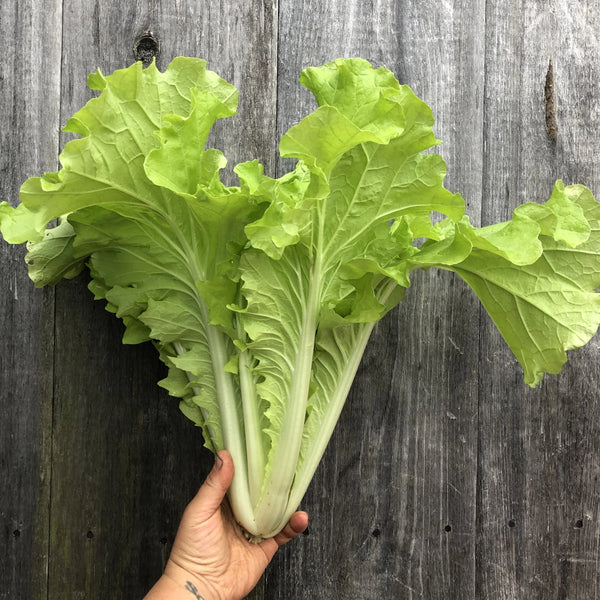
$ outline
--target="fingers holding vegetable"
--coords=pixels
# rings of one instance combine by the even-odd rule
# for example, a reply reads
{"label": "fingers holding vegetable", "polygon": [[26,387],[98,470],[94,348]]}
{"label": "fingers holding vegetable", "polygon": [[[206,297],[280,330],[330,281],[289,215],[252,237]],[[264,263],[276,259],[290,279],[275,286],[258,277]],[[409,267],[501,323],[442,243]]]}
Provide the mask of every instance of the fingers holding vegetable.
{"label": "fingers holding vegetable", "polygon": [[225,496],[234,476],[234,464],[230,453],[226,450],[221,450],[216,457],[214,466],[203,484],[184,512],[164,574],[147,596],[146,600],[168,597],[176,598],[180,590],[193,591],[201,600],[216,599],[240,599],[247,595],[255,585],[280,546],[295,538],[307,528],[308,518],[306,512],[296,512],[281,532],[275,536],[257,543],[248,540],[245,533],[235,519]]}
{"label": "fingers holding vegetable", "polygon": [[230,454],[227,450],[222,450],[216,455],[214,465],[212,469],[197,494],[188,506],[188,510],[192,511],[196,511],[196,517],[199,518],[203,516],[210,517],[220,508],[234,475],[234,465]]}

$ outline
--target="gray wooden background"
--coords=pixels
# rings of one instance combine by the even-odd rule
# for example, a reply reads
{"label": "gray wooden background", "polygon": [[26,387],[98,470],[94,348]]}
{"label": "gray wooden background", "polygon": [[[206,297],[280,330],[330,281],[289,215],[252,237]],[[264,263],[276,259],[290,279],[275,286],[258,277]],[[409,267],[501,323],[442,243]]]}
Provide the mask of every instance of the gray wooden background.
{"label": "gray wooden background", "polygon": [[[330,447],[303,504],[311,517],[310,532],[279,553],[251,598],[256,599],[414,599],[487,600],[600,598],[600,342],[596,337],[587,348],[572,353],[568,368],[532,392],[523,383],[520,369],[471,292],[451,274],[430,272],[418,275],[406,301],[377,327]],[[16,202],[19,185],[28,176],[57,169],[57,155],[65,140],[59,126],[92,95],[85,85],[85,75],[99,67],[106,73],[132,63],[135,40],[149,30],[160,43],[160,69],[178,54],[198,56],[241,90],[240,114],[220,124],[213,138],[233,163],[258,156],[272,176],[285,169],[276,152],[278,138],[313,106],[311,96],[296,83],[301,68],[345,56],[360,56],[390,69],[433,107],[448,169],[447,187],[465,195],[473,222],[484,224],[506,219],[521,201],[545,201],[556,178],[587,184],[600,197],[599,125],[600,115],[600,8],[597,0],[237,0],[109,0],[2,0],[0,4],[0,198]],[[140,599],[160,574],[183,509],[210,467],[211,458],[201,447],[199,432],[178,412],[177,403],[154,385],[164,372],[151,346],[122,347],[120,323],[90,297],[84,277],[52,289],[34,290],[23,266],[24,249],[0,245],[0,600]],[[558,136],[554,144],[545,130],[544,85],[549,58],[554,66]]]}

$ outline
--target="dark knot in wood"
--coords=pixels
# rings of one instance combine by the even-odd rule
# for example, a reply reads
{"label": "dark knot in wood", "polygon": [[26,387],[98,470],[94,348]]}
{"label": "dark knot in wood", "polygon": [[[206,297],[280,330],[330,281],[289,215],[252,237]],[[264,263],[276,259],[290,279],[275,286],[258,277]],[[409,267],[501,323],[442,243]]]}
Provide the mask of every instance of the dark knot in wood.
{"label": "dark knot in wood", "polygon": [[160,56],[160,43],[157,37],[150,31],[147,31],[136,38],[133,48],[134,57],[136,61],[141,61],[145,67],[152,63],[152,61]]}
{"label": "dark knot in wood", "polygon": [[545,87],[545,120],[547,133],[551,141],[556,142],[558,129],[555,107],[554,90],[554,79],[552,59],[551,61],[550,59],[546,76]]}

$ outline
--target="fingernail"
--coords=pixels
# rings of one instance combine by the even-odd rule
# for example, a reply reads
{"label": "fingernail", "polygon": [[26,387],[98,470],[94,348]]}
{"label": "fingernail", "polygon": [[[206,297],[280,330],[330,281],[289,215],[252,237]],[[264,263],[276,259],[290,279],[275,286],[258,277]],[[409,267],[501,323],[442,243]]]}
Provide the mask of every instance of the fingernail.
{"label": "fingernail", "polygon": [[223,460],[218,454],[216,455],[215,456],[215,465],[214,465],[216,470],[221,470],[221,469],[223,465]]}

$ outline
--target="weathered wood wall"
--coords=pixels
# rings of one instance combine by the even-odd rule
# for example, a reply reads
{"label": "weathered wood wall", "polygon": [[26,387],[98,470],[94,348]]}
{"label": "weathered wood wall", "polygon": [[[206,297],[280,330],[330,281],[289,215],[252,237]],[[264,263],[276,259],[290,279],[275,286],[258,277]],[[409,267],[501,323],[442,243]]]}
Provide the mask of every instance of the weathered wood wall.
{"label": "weathered wood wall", "polygon": [[[377,327],[336,433],[302,507],[311,514],[310,533],[279,553],[252,599],[393,599],[512,600],[523,598],[589,600],[600,596],[600,343],[576,352],[561,376],[547,378],[538,390],[526,389],[516,362],[470,292],[455,277],[433,272],[418,275],[407,301]],[[160,42],[159,68],[179,54],[206,57],[210,67],[241,89],[239,115],[220,124],[214,138],[233,163],[258,156],[272,175],[285,168],[276,155],[276,139],[311,107],[310,95],[296,84],[300,69],[342,56],[361,56],[391,69],[433,107],[448,169],[447,186],[464,194],[474,223],[502,220],[523,200],[545,201],[556,178],[585,184],[600,196],[600,165],[597,154],[600,114],[600,8],[596,0],[471,0],[467,2],[422,0],[240,0],[233,2],[138,0],[126,3],[94,0],[1,0],[0,33],[4,48],[0,68],[0,198],[16,202],[19,185],[27,176],[57,169],[57,154],[65,140],[59,126],[92,95],[84,85],[86,74],[100,67],[105,73],[132,63],[134,40],[150,30]],[[33,290],[22,263],[24,250],[1,243],[0,262],[0,600],[140,599],[161,572],[181,513],[211,464],[196,431],[155,383],[164,373],[151,347],[122,347],[120,324],[89,296],[84,277],[48,290]],[[549,141],[544,122],[544,82],[549,59],[554,63],[558,133],[556,143]]]}

